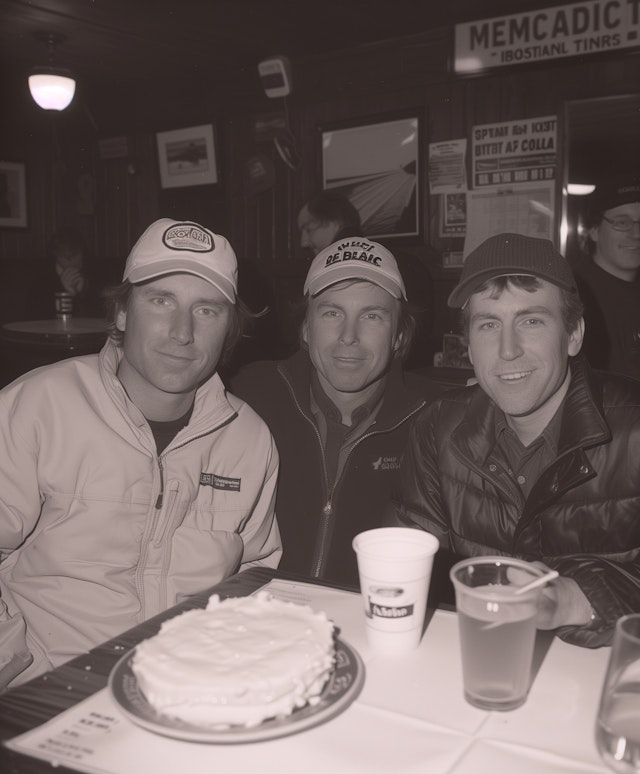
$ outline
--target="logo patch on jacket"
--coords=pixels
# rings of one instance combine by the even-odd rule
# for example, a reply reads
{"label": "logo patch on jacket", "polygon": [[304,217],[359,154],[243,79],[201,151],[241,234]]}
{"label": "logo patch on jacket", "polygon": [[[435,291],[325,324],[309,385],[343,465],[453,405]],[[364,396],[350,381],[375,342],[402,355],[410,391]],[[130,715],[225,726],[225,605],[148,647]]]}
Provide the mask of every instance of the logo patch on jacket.
{"label": "logo patch on jacket", "polygon": [[395,470],[400,469],[400,462],[397,456],[381,456],[376,460],[371,463],[373,470],[377,471],[382,470]]}
{"label": "logo patch on jacket", "polygon": [[200,486],[210,486],[215,489],[230,491],[240,491],[241,487],[241,479],[237,478],[231,478],[209,473],[201,472],[200,477]]}

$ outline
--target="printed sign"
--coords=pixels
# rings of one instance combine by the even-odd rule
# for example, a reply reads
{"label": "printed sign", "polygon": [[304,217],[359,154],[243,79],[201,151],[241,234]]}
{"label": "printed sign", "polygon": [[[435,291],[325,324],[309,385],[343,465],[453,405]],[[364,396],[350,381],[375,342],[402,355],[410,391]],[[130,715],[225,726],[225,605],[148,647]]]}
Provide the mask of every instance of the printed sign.
{"label": "printed sign", "polygon": [[544,117],[492,124],[477,125],[472,128],[472,180],[473,188],[491,187],[553,180],[555,175],[557,148],[557,116],[546,116]]}
{"label": "printed sign", "polygon": [[456,73],[468,73],[491,68],[620,50],[640,46],[640,0],[593,0],[587,1],[455,25],[455,53],[454,68]]}

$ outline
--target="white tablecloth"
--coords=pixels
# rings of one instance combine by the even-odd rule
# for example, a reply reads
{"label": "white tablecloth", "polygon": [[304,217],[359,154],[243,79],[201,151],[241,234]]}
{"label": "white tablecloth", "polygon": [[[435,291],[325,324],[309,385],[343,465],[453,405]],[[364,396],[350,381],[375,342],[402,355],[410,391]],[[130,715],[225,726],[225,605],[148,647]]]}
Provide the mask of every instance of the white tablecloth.
{"label": "white tablecloth", "polygon": [[313,585],[274,580],[266,588],[276,596],[303,601],[328,614],[340,628],[340,636],[359,652],[367,668],[363,692],[342,714],[317,727],[287,737],[240,745],[203,744],[167,738],[135,726],[119,711],[106,688],[42,726],[10,741],[9,746],[31,755],[96,774],[139,774],[144,770],[160,774],[209,774],[213,771],[259,772],[263,774],[397,774],[592,774],[608,772],[596,752],[593,733],[596,708],[610,649],[588,650],[552,639],[524,706],[508,713],[486,712],[470,706],[463,697],[456,613],[437,611],[430,621],[419,649],[412,656],[393,659],[374,656],[368,648],[360,595]]}

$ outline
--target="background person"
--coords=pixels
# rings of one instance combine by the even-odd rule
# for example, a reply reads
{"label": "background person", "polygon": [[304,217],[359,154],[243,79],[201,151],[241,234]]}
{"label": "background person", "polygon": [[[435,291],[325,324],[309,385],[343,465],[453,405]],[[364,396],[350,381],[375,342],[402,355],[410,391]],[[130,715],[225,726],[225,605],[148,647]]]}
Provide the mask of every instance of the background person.
{"label": "background person", "polygon": [[401,495],[396,504],[396,515],[402,524],[420,527],[437,536],[442,544],[435,564],[470,556],[504,554],[538,562],[558,571],[561,577],[545,588],[538,628],[555,629],[562,638],[583,646],[609,645],[617,617],[640,609],[640,385],[634,379],[591,371],[585,359],[579,356],[584,328],[581,304],[569,265],[549,241],[513,234],[502,234],[489,238],[466,258],[459,283],[449,297],[449,306],[461,309],[478,385],[449,392],[416,419],[403,462]]}
{"label": "background person", "polygon": [[0,392],[0,687],[22,682],[87,650],[243,568],[256,565],[277,566],[282,549],[274,513],[278,455],[269,429],[247,404],[227,393],[216,371],[220,359],[231,350],[240,333],[243,313],[236,297],[236,256],[226,239],[197,224],[163,219],[152,223],[132,249],[125,266],[123,283],[109,292],[111,337],[99,354],[73,358],[25,374]]}
{"label": "background person", "polygon": [[583,351],[593,367],[626,374],[640,380],[640,173],[603,180],[590,197],[588,208],[588,236],[589,254],[571,262],[585,308],[584,314],[586,327]]}
{"label": "background person", "polygon": [[317,193],[302,206],[298,214],[297,223],[300,234],[300,243],[302,248],[307,249],[310,261],[321,251],[337,240],[347,237],[354,237],[362,234],[362,227],[359,212],[347,197],[338,191],[324,190]]}
{"label": "background person", "polygon": [[381,245],[362,237],[340,240],[319,253],[310,266],[305,283],[305,314],[300,333],[302,347],[287,360],[257,362],[242,369],[231,382],[232,390],[250,404],[267,422],[276,440],[281,460],[276,509],[283,542],[282,569],[356,586],[357,568],[351,540],[360,530],[380,526],[392,491],[399,481],[400,458],[406,443],[412,417],[442,390],[428,380],[403,371],[402,358],[411,345],[414,323],[407,304],[405,287],[393,255]]}

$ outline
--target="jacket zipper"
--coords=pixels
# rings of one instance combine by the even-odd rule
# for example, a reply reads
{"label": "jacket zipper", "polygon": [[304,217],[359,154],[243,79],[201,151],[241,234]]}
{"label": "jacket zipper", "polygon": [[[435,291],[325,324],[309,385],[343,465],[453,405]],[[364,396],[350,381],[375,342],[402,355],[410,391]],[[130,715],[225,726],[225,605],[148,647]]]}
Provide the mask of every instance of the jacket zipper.
{"label": "jacket zipper", "polygon": [[[328,498],[327,502],[322,510],[323,517],[321,522],[320,531],[320,536],[317,542],[319,550],[315,550],[314,554],[318,557],[312,571],[313,577],[319,577],[325,563],[327,546],[326,540],[330,518],[333,514],[332,503],[337,489],[344,477],[344,472],[347,468],[350,457],[356,448],[365,440],[372,436],[385,434],[394,430],[409,419],[425,405],[425,401],[393,426],[379,430],[372,430],[366,433],[360,438],[356,440],[347,453],[342,470],[339,476],[335,481]],[[323,454],[323,464],[325,471],[325,481],[327,481],[326,468]],[[319,434],[316,428],[316,433]]]}
{"label": "jacket zipper", "polygon": [[[154,505],[156,519],[160,519],[160,514],[164,501],[164,472],[163,457],[170,451],[182,448],[190,443],[208,435],[220,429],[237,417],[237,412],[233,411],[232,415],[227,419],[209,430],[200,433],[187,438],[179,444],[173,447],[170,445],[157,457],[160,476],[160,489]],[[136,584],[143,611],[144,611],[144,585],[140,579],[140,575],[137,575]],[[143,550],[140,556],[139,565],[139,569],[144,565],[146,558],[146,547],[143,545]],[[150,531],[150,538],[155,532],[156,523]],[[163,572],[162,582],[164,582],[165,573]]]}
{"label": "jacket zipper", "polygon": [[326,538],[330,521],[333,515],[333,509],[332,504],[336,490],[342,479],[352,453],[359,444],[371,436],[393,431],[413,416],[427,404],[424,400],[410,412],[392,426],[381,430],[367,432],[353,444],[347,455],[340,475],[330,490],[321,436],[315,422],[305,413],[298,400],[293,386],[285,372],[279,372],[286,383],[292,396],[295,406],[304,419],[310,424],[313,429],[319,444],[321,453],[323,475],[327,497],[326,502],[322,509],[322,516],[319,531],[319,536],[316,540],[316,546],[314,553],[315,561],[311,571],[312,577],[319,578],[324,565],[326,557]]}

